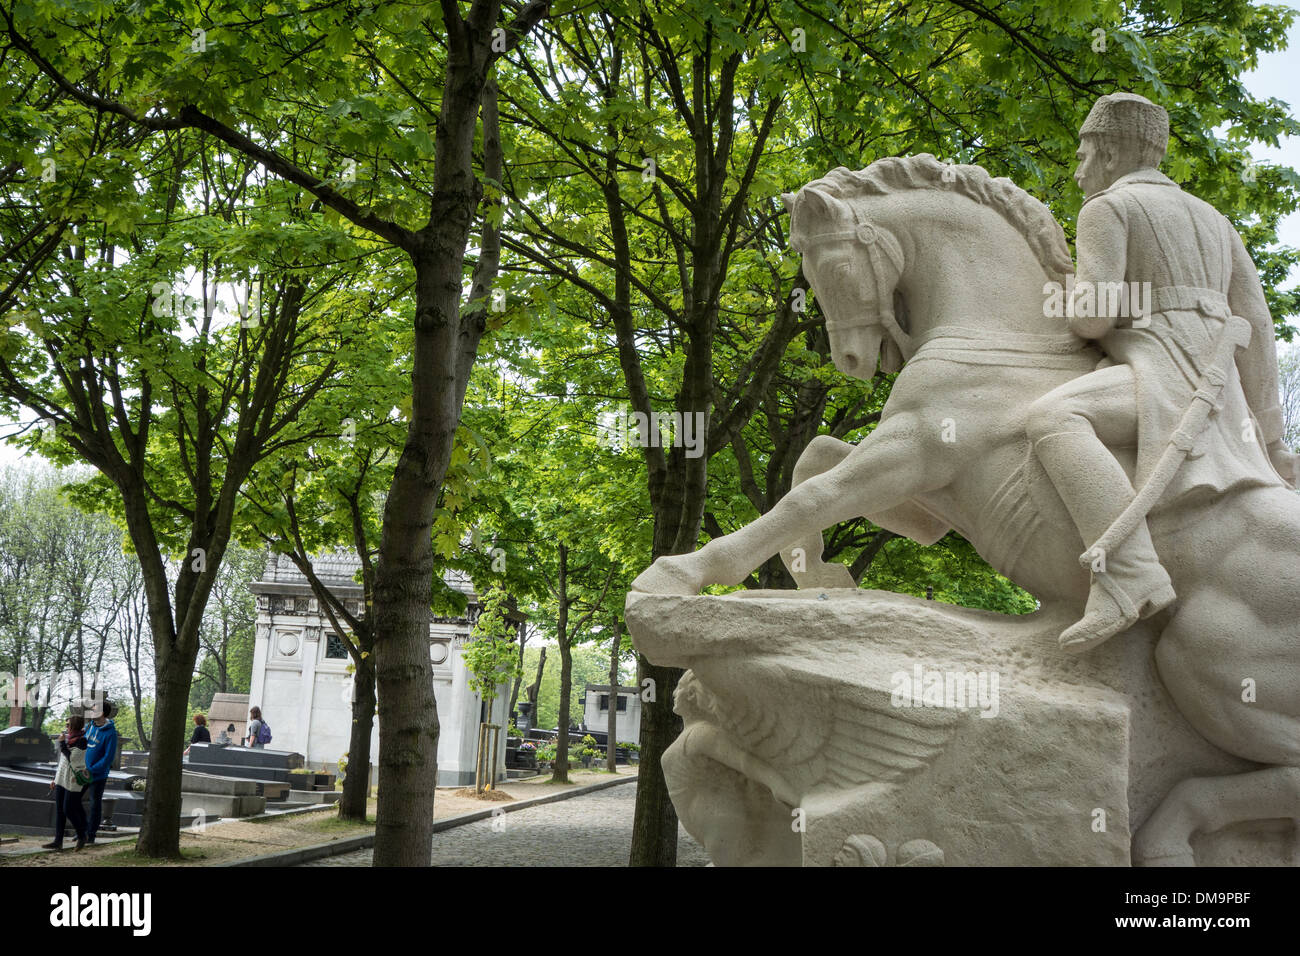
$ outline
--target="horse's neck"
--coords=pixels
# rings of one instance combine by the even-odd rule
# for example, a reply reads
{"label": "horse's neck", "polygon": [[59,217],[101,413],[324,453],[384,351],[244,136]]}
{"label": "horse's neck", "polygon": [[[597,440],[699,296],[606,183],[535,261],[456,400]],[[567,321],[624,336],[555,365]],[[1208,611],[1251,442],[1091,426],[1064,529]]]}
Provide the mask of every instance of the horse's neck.
{"label": "horse's neck", "polygon": [[999,336],[1063,334],[1067,331],[1062,324],[1051,321],[1045,314],[1044,283],[1049,280],[1037,260],[1017,237],[1017,244],[1008,247],[1004,237],[958,234],[945,237],[923,237],[912,244],[915,252],[904,277],[903,293],[908,309],[909,333],[917,344],[939,328],[960,327]]}

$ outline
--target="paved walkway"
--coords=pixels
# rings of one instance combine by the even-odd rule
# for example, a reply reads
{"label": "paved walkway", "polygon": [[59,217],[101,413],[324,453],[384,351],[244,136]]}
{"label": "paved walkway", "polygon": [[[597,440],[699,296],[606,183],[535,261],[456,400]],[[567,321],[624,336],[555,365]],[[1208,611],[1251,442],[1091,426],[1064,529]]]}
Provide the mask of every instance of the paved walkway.
{"label": "paved walkway", "polygon": [[[510,813],[434,834],[432,863],[436,866],[627,866],[634,812],[636,784],[628,784]],[[709,862],[706,852],[683,830],[679,830],[678,866],[704,866]],[[304,866],[370,866],[373,858],[369,849],[310,862]]]}

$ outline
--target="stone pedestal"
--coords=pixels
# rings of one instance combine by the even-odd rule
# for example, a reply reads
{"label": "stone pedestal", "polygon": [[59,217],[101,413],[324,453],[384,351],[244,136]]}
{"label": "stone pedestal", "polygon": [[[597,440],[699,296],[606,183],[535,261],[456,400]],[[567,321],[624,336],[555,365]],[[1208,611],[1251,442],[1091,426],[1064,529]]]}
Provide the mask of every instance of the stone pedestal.
{"label": "stone pedestal", "polygon": [[[1059,613],[1011,617],[871,590],[749,591],[723,597],[629,594],[625,618],[638,649],[656,664],[689,668],[674,701],[685,731],[663,758],[669,789],[683,824],[720,865],[1128,865],[1132,834],[1176,782],[1189,776],[1225,774],[1254,767],[1209,745],[1180,716],[1153,671],[1151,633],[1139,626],[1082,659],[1062,655],[1055,640],[1066,622]],[[1294,837],[1278,840],[1277,827],[1261,824],[1203,836],[1196,850],[1208,860],[1284,865],[1292,860]]]}

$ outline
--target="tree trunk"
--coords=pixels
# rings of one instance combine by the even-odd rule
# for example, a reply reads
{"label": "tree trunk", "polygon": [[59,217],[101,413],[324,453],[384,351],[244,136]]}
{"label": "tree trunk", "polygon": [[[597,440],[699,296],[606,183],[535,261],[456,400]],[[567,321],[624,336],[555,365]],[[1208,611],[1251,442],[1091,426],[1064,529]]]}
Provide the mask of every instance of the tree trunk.
{"label": "tree trunk", "polygon": [[609,676],[610,691],[607,727],[607,769],[612,773],[617,771],[617,705],[620,698],[618,692],[619,686],[618,667],[621,645],[621,629],[616,621],[614,628],[614,635],[612,640]]}
{"label": "tree trunk", "polygon": [[217,693],[228,693],[228,685],[229,627],[223,610],[222,631],[222,639],[220,647],[220,653],[214,655],[218,668]]}
{"label": "tree trunk", "polygon": [[370,775],[371,741],[376,705],[374,668],[371,657],[365,657],[356,668],[354,680],[355,698],[352,704],[352,719],[347,768],[338,812],[339,818],[365,822]]}
{"label": "tree trunk", "polygon": [[[642,700],[641,753],[630,864],[636,866],[676,866],[678,824],[660,764],[663,753],[681,733],[682,721],[673,708],[673,697],[682,669],[654,666],[639,655],[639,680],[652,680],[653,700]],[[716,330],[717,305],[707,291],[714,287],[719,261],[709,250],[719,248],[717,206],[722,194],[717,181],[707,189],[711,199],[693,213],[697,251],[693,253],[692,292],[698,310],[685,341],[685,360],[676,405],[682,416],[702,414],[705,436],[712,430],[713,368],[713,342]],[[697,548],[707,497],[708,454],[689,459],[683,447],[674,447],[667,457],[666,466],[652,480],[650,489],[655,521],[651,560],[664,555],[689,553]],[[712,140],[697,139],[697,155],[703,160]]]}
{"label": "tree trunk", "polygon": [[526,696],[533,707],[532,722],[534,727],[540,727],[537,710],[540,687],[543,677],[546,660],[547,648],[544,644],[540,649],[538,665],[534,682],[527,689]]}
{"label": "tree trunk", "polygon": [[[484,176],[498,183],[503,179],[495,81],[490,78],[500,36],[495,26],[501,8],[497,0],[473,6],[468,20],[447,18],[447,62],[434,145],[434,173],[428,225],[417,232],[409,249],[415,272],[415,307],[411,413],[406,441],[385,503],[374,593],[376,684],[380,729],[379,792],[373,861],[376,866],[428,866],[430,862],[439,729],[429,649],[429,627],[434,563],[431,536],[433,513],[447,471],[467,386],[486,325],[486,300],[499,266],[500,235],[486,216],[469,296],[475,307],[462,315],[463,273],[471,226],[483,189],[474,172],[474,144],[482,108]],[[511,24],[518,34],[507,38],[507,50],[547,12],[547,5],[528,3]]]}
{"label": "tree trunk", "polygon": [[170,646],[156,663],[156,691],[153,732],[146,792],[146,805],[136,851],[151,858],[180,858],[179,835],[181,811],[181,770],[183,753],[186,747],[185,729],[189,692],[198,648],[196,641]]}
{"label": "tree trunk", "polygon": [[630,865],[675,867],[676,861],[678,819],[668,793],[660,762],[663,753],[681,733],[682,721],[672,708],[672,699],[683,670],[652,665],[639,655],[638,682],[644,688],[647,679],[653,682],[654,696],[652,700],[643,699],[640,735],[641,752],[638,773],[636,809]]}
{"label": "tree trunk", "polygon": [[521,688],[527,632],[525,627],[519,626],[519,671],[512,683],[512,687],[507,714],[507,721],[512,720],[517,706],[519,692]]}
{"label": "tree trunk", "polygon": [[568,644],[569,597],[567,592],[568,556],[567,546],[562,543],[558,547],[559,554],[557,600],[557,642],[561,659],[560,683],[557,722],[556,755],[553,771],[553,782],[568,783],[569,721],[570,717],[571,650]]}
{"label": "tree trunk", "polygon": [[[439,729],[429,645],[434,559],[431,534],[434,509],[450,460],[464,389],[457,379],[461,269],[471,191],[463,215],[440,220],[444,228],[425,238],[425,251],[414,256],[416,271],[416,305],[411,417],[406,440],[385,504],[374,592],[374,648],[379,726],[379,786],[374,866],[428,866],[431,859]],[[454,235],[437,238],[450,222]]]}
{"label": "tree trunk", "polygon": [[567,639],[562,637],[559,642],[559,649],[561,661],[560,680],[560,695],[558,709],[556,748],[556,758],[553,773],[553,782],[568,782],[569,730],[571,707],[572,652],[568,645]]}
{"label": "tree trunk", "polygon": [[139,738],[139,748],[144,751],[151,750],[151,741],[144,728],[141,712],[141,699],[137,694],[134,701],[135,721]]}
{"label": "tree trunk", "polygon": [[[377,824],[373,861],[375,866],[429,866],[431,859],[439,729],[429,647],[430,606],[434,568],[431,534],[434,509],[450,460],[465,393],[486,321],[482,310],[461,317],[464,263],[471,223],[483,189],[473,171],[473,145],[490,60],[482,60],[489,38],[485,31],[471,51],[461,45],[468,34],[454,34],[435,138],[434,187],[429,225],[418,233],[411,255],[415,273],[415,306],[411,412],[406,441],[385,503],[374,593],[375,650],[380,740]],[[496,117],[485,112],[485,150],[490,124]],[[484,246],[491,234],[485,226]]]}
{"label": "tree trunk", "polygon": [[[676,687],[684,671],[678,668],[655,666],[638,653],[638,682],[642,689],[640,741],[641,748],[630,865],[668,867],[676,866],[679,821],[668,793],[661,765],[662,755],[681,733],[683,722],[672,706]],[[682,448],[673,448],[659,496],[661,508],[657,514],[652,558],[694,551],[699,534],[706,500],[707,456],[686,460]],[[688,352],[683,388],[683,409],[708,408],[707,391],[712,380],[701,356],[706,351],[696,342]]]}
{"label": "tree trunk", "polygon": [[[432,558],[429,524],[419,517],[431,513],[436,493],[423,489],[407,495],[399,492],[400,474],[387,501],[383,537],[376,574],[374,615],[377,707],[381,731],[379,751],[379,786],[374,866],[427,866],[431,859],[433,810],[439,723],[433,691],[429,641]],[[410,462],[409,444],[402,461]]]}

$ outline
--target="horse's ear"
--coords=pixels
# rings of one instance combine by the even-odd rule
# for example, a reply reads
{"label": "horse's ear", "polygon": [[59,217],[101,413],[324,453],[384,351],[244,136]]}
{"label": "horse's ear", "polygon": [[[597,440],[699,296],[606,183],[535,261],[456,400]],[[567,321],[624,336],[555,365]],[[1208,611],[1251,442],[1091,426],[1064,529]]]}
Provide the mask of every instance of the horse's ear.
{"label": "horse's ear", "polygon": [[842,218],[841,205],[836,199],[815,188],[803,188],[798,194],[798,222],[792,221],[792,230],[804,235],[808,235],[819,227],[825,228],[830,224],[839,222]]}
{"label": "horse's ear", "polygon": [[814,221],[821,221],[827,218],[834,218],[836,211],[836,201],[818,189],[812,188],[806,188],[800,191],[800,203],[801,211],[810,219]]}
{"label": "horse's ear", "polygon": [[787,211],[793,211],[793,204],[796,198],[796,193],[786,192],[781,194],[781,198]]}

